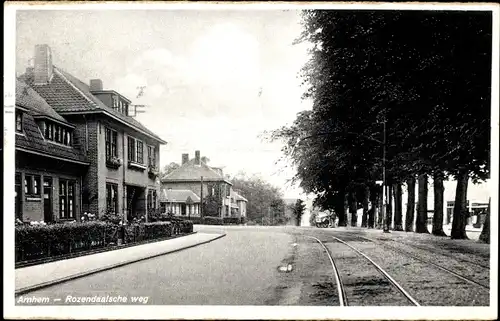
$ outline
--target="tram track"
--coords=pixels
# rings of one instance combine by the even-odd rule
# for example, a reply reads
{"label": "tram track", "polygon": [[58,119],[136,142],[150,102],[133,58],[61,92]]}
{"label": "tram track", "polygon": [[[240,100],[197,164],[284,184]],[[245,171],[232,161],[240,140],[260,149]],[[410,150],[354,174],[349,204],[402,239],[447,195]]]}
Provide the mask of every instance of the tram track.
{"label": "tram track", "polygon": [[[374,276],[372,274],[371,279],[375,278],[376,281],[372,281],[380,287],[384,287],[385,291],[377,291],[380,293],[391,293],[390,289],[395,290],[399,293],[400,297],[394,296],[394,292],[388,296],[395,301],[403,298],[406,303],[401,305],[408,305],[408,303],[413,306],[420,306],[420,304],[386,271],[379,265],[364,253],[358,249],[352,246],[343,240],[334,236],[330,236],[336,243],[341,244],[356,254],[357,258],[362,258],[363,262],[368,262],[370,266],[374,267],[377,272],[379,277],[381,276],[387,282],[382,282]],[[335,281],[337,285],[337,293],[340,304],[340,306],[349,306],[351,301],[348,296],[348,292],[353,294],[365,291],[361,288],[366,285],[366,282],[351,282],[347,284],[344,281],[336,260],[333,256],[330,249],[326,246],[324,242],[317,238],[312,236],[305,236],[311,239],[313,239],[321,245],[328,257],[332,267]],[[350,274],[344,274],[345,279],[350,276]],[[341,260],[341,258],[336,259]]]}
{"label": "tram track", "polygon": [[[393,251],[404,255],[420,262],[426,264],[430,265],[455,277],[461,280],[466,282],[480,287],[489,290],[490,286],[480,283],[473,279],[444,266],[424,259],[420,257],[405,250],[400,249],[394,246],[381,242],[362,236],[357,236],[360,238],[390,249]],[[482,265],[477,264],[478,267]]]}
{"label": "tram track", "polygon": [[387,239],[391,242],[407,246],[411,246],[413,248],[428,252],[432,254],[443,256],[444,256],[460,263],[465,263],[469,264],[485,269],[489,270],[491,268],[490,267],[482,263],[480,263],[466,259],[456,257],[451,254],[447,253],[443,251],[436,251],[428,247],[416,245],[401,241],[393,239]]}

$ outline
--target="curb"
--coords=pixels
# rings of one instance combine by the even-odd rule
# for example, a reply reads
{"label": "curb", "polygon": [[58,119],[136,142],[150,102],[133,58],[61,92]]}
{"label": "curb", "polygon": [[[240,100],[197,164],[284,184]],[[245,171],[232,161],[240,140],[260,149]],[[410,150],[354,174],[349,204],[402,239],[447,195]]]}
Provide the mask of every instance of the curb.
{"label": "curb", "polygon": [[65,282],[97,273],[113,269],[119,267],[142,261],[157,257],[168,254],[174,253],[201,245],[206,244],[219,239],[226,236],[225,232],[212,239],[191,245],[168,251],[141,258],[129,260],[129,261],[117,263],[87,271],[65,277],[42,283],[35,285],[22,288],[15,291],[15,297],[23,294]]}
{"label": "curb", "polygon": [[19,269],[33,266],[37,265],[44,264],[70,259],[96,254],[118,250],[132,247],[137,246],[145,245],[174,239],[191,235],[199,233],[196,231],[181,235],[177,235],[164,238],[143,241],[132,243],[127,243],[120,245],[116,245],[100,248],[95,249],[87,251],[78,252],[74,254],[66,254],[61,256],[43,259],[31,261],[18,262],[15,267],[15,269]]}

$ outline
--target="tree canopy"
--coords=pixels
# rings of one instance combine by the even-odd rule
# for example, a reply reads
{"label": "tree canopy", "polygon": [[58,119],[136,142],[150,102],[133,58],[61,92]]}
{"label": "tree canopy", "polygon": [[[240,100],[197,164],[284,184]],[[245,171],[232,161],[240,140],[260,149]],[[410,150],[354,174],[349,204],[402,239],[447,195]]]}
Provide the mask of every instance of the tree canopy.
{"label": "tree canopy", "polygon": [[284,225],[291,219],[285,215],[285,205],[281,191],[276,187],[263,180],[261,177],[255,176],[249,176],[242,174],[230,178],[233,185],[233,189],[240,191],[244,197],[248,200],[247,207],[247,216],[248,220],[258,224],[273,225]]}
{"label": "tree canopy", "polygon": [[[315,205],[334,210],[339,214],[339,225],[345,225],[347,219],[343,216],[346,192],[354,200],[366,191],[366,186],[374,189],[375,181],[382,180],[382,170],[385,165],[387,185],[400,184],[420,174],[433,175],[437,172],[459,178],[464,175],[479,181],[489,176],[491,80],[491,37],[492,15],[485,12],[305,10],[303,14],[303,32],[297,41],[311,43],[310,58],[301,71],[304,87],[304,98],[312,100],[313,110],[300,112],[293,123],[273,131],[269,139],[284,141],[283,153],[297,168],[295,179],[306,192],[317,194]],[[463,220],[462,203],[460,196],[455,205],[457,222]],[[465,224],[454,226],[456,238],[465,236]]]}

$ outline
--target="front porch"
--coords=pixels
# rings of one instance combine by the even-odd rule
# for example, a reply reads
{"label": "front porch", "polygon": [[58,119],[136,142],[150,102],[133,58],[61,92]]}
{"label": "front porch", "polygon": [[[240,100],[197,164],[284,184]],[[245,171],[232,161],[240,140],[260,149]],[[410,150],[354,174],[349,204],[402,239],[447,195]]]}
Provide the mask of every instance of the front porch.
{"label": "front porch", "polygon": [[147,189],[146,187],[130,185],[125,185],[124,193],[124,197],[125,201],[123,211],[125,215],[127,221],[131,222],[136,219],[147,218]]}

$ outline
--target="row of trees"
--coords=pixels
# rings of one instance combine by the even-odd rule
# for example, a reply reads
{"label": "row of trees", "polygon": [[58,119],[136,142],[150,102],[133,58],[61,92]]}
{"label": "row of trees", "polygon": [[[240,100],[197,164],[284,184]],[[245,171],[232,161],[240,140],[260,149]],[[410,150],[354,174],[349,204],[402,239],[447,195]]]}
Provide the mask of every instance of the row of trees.
{"label": "row of trees", "polygon": [[247,207],[247,217],[248,221],[256,224],[269,225],[285,225],[290,221],[291,217],[287,215],[286,206],[281,191],[276,187],[270,184],[258,176],[249,176],[243,173],[241,173],[233,177],[229,178],[233,185],[233,189],[241,191],[242,195],[248,200]]}
{"label": "row of trees", "polygon": [[[303,12],[303,33],[297,41],[311,43],[310,56],[301,73],[305,87],[304,98],[312,100],[313,108],[299,113],[293,124],[273,131],[268,138],[284,142],[283,152],[297,167],[296,179],[305,192],[316,194],[315,205],[337,212],[340,227],[348,224],[343,205],[347,202],[352,217],[351,222],[356,225],[357,202],[363,203],[364,212],[362,226],[375,227],[375,210],[368,211],[368,203],[381,204],[381,187],[375,183],[385,178],[395,210],[388,206],[384,229],[413,231],[413,221],[417,233],[427,233],[427,197],[429,176],[434,182],[435,201],[432,234],[443,235],[443,181],[449,178],[457,180],[451,237],[457,239],[467,238],[465,229],[468,212],[466,205],[469,178],[476,182],[488,179],[490,167],[490,134],[492,15],[486,12],[352,11],[308,10]],[[406,227],[402,223],[402,184],[408,187],[408,204],[406,214]],[[418,205],[416,218],[414,217],[415,207],[416,182],[418,182]]]}

